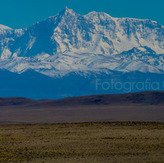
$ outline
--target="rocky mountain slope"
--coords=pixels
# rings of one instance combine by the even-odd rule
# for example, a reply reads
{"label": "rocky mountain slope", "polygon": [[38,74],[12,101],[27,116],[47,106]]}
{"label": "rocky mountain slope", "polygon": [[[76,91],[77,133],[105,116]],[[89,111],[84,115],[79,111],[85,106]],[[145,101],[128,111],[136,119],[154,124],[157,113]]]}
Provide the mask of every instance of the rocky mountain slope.
{"label": "rocky mountain slope", "polygon": [[37,23],[26,29],[21,29],[15,30],[0,24],[0,67],[9,71],[18,73],[22,73],[32,69],[33,70],[51,77],[62,77],[73,72],[79,73],[81,71],[88,75],[88,72],[101,73],[107,72],[110,70],[128,72],[135,71],[157,73],[163,73],[164,69],[164,26],[154,21],[129,18],[114,18],[107,14],[102,12],[98,13],[96,12],[92,12],[86,15],[81,15],[66,7],[63,11],[56,15]]}

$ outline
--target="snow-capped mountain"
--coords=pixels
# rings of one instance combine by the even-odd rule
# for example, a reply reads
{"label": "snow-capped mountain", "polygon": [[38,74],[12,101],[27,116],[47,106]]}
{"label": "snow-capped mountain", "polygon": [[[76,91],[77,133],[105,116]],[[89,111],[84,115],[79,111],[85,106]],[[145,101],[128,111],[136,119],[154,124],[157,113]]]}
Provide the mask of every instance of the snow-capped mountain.
{"label": "snow-capped mountain", "polygon": [[127,72],[135,71],[155,73],[164,73],[164,26],[154,21],[129,18],[114,18],[107,14],[102,12],[92,12],[86,15],[81,15],[66,7],[63,11],[56,15],[37,23],[26,29],[19,29],[15,30],[0,24],[0,68],[2,68],[12,72],[21,73],[31,70],[44,74],[51,77],[61,77],[73,72],[77,73],[82,72],[86,75],[92,72],[98,74],[104,72],[108,74],[111,70]]}

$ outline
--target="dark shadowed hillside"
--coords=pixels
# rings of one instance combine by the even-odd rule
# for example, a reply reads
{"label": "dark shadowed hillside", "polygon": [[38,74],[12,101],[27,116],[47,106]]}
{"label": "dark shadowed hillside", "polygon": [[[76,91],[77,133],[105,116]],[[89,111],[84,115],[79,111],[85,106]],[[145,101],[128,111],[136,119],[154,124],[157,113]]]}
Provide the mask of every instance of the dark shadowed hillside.
{"label": "dark shadowed hillside", "polygon": [[7,123],[52,123],[75,122],[90,122],[97,121],[101,122],[108,121],[164,121],[164,92],[138,92],[140,93],[122,94],[104,95],[100,95],[77,97],[68,98],[57,100],[35,100],[23,98],[0,98],[0,123],[4,124]]}
{"label": "dark shadowed hillside", "polygon": [[[62,99],[54,101],[45,101],[41,103],[43,107],[44,106],[75,106],[100,105],[142,105],[164,105],[164,92],[140,92],[140,93],[122,94],[103,95],[95,95],[91,96],[75,97]],[[36,106],[40,104],[38,103],[37,103]]]}
{"label": "dark shadowed hillside", "polygon": [[35,100],[24,98],[15,97],[11,98],[0,98],[0,106],[14,106],[19,107],[17,106],[24,107],[22,106],[31,107],[45,107],[60,106],[64,107],[65,106],[78,106],[105,105],[151,105],[164,105],[164,92],[137,92],[139,93],[119,94],[99,95],[88,96],[76,97],[67,98],[56,100]]}

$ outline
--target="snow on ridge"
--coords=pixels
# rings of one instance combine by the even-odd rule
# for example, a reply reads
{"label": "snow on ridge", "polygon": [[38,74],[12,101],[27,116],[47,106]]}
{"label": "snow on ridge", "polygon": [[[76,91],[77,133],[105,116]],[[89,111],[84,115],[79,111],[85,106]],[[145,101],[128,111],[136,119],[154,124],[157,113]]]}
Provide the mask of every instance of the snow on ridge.
{"label": "snow on ridge", "polygon": [[101,54],[98,55],[94,54],[82,53],[84,54],[78,53],[67,52],[67,53],[60,54],[56,54],[52,56],[48,54],[44,53],[38,55],[31,58],[25,57],[17,57],[12,59],[12,58],[9,59],[5,58],[2,60],[0,60],[0,67],[8,70],[13,72],[22,73],[30,69],[51,77],[63,76],[68,74],[69,73],[74,72],[78,73],[79,72],[86,72],[84,73],[91,72],[97,73],[99,74],[104,72],[108,72],[112,70],[115,71],[122,71],[126,72],[135,71],[157,73],[163,73],[164,71],[164,59],[163,61],[161,59],[161,64],[157,65],[150,63],[152,62],[157,63],[155,62],[157,61],[152,58],[148,64],[149,60],[145,61],[146,60],[134,59],[136,60],[132,59],[123,58],[112,56],[105,56]]}
{"label": "snow on ridge", "polygon": [[12,30],[12,28],[8,27],[9,26],[1,25],[0,23],[0,30]]}
{"label": "snow on ridge", "polygon": [[[2,32],[2,38],[0,38],[0,47],[1,51],[0,67],[2,67],[13,72],[21,73],[31,69],[52,77],[62,74],[64,75],[70,72],[77,72],[81,71],[86,72],[90,71],[95,72],[101,72],[105,70],[126,71],[138,71],[145,72],[164,73],[164,57],[159,58],[157,54],[164,54],[164,36],[163,34],[164,28],[155,22],[147,19],[121,18],[115,18],[103,12],[95,12],[95,11],[83,16],[66,7],[64,10],[55,16],[49,18],[35,24],[31,27],[23,30],[23,29],[14,30],[11,32]],[[2,25],[2,29],[11,29]]]}

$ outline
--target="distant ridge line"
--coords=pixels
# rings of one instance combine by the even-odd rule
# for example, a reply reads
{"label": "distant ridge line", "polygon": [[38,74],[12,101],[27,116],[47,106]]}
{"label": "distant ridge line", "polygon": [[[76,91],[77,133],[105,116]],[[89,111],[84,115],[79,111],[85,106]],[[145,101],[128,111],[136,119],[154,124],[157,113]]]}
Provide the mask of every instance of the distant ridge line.
{"label": "distant ridge line", "polygon": [[46,107],[65,106],[81,106],[100,105],[164,105],[164,91],[149,91],[145,92],[139,92],[123,94],[112,94],[98,95],[94,95],[75,97],[71,97],[55,100],[47,99],[35,100],[26,98],[16,97],[6,98],[8,97],[1,97],[0,100],[0,108],[5,106],[28,107]]}

